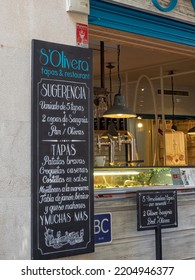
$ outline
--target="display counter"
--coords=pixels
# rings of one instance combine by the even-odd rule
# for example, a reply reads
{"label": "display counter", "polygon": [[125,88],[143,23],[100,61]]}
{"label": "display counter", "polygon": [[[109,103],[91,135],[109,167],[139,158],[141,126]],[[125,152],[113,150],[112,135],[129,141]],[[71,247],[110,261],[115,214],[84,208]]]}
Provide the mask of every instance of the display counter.
{"label": "display counter", "polygon": [[117,194],[131,194],[143,190],[173,189],[177,189],[179,193],[180,192],[193,192],[195,188],[195,183],[193,183],[193,176],[195,179],[195,168],[185,167],[143,167],[111,167],[113,168],[105,167],[100,168],[94,168],[94,180],[95,198],[101,197],[112,194],[115,198]]}
{"label": "display counter", "polygon": [[94,253],[77,256],[73,259],[90,259],[121,260],[156,260],[155,241],[155,230],[137,231],[137,202],[136,195],[138,191],[151,190],[173,189],[177,191],[178,227],[162,229],[162,259],[168,260],[191,259],[195,259],[195,185],[193,181],[194,168],[186,167],[178,167],[155,168],[151,167],[145,168],[118,167],[108,168],[95,168],[94,173],[94,185],[95,191],[94,193],[95,219],[97,214],[110,214],[111,218],[111,242],[96,244]]}

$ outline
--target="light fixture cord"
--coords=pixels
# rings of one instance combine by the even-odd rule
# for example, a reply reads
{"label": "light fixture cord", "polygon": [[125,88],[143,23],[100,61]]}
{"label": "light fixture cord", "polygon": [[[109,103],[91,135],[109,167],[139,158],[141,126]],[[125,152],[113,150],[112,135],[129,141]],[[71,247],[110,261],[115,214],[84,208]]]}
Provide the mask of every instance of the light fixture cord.
{"label": "light fixture cord", "polygon": [[121,84],[120,69],[120,45],[118,45],[117,48],[117,55],[118,61],[117,62],[118,76],[119,85],[118,94],[121,94]]}
{"label": "light fixture cord", "polygon": [[111,71],[111,66],[109,69],[109,75],[110,89],[110,94],[112,91],[112,84]]}
{"label": "light fixture cord", "polygon": [[111,64],[113,63],[108,63],[106,67],[109,69],[109,75],[110,89],[110,106],[112,106],[112,70],[115,66]]}
{"label": "light fixture cord", "polygon": [[110,106],[112,106],[112,95],[111,97],[112,91],[112,75],[111,74],[112,66],[110,62],[109,67],[109,73],[110,87]]}
{"label": "light fixture cord", "polygon": [[173,123],[174,125],[175,115],[175,108],[174,93],[173,78],[173,76],[171,76],[171,80],[172,94],[172,111]]}

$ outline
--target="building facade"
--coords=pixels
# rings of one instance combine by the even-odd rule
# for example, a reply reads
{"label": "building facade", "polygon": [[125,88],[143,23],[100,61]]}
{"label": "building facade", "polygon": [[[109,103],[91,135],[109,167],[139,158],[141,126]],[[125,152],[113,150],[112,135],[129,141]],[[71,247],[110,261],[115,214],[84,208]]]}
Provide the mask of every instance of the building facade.
{"label": "building facade", "polygon": [[[76,23],[89,24],[89,36],[94,37],[93,31],[98,32],[98,28],[109,28],[143,36],[149,37],[165,41],[171,44],[177,43],[181,46],[187,46],[186,50],[191,56],[195,56],[194,52],[195,42],[195,27],[194,23],[195,15],[195,0],[162,1],[150,0],[144,1],[128,1],[124,0],[118,1],[90,1],[90,15],[77,12],[66,12],[66,0],[46,1],[40,0],[20,1],[0,0],[1,5],[0,16],[1,41],[0,46],[0,118],[0,168],[1,172],[0,189],[0,259],[31,259],[31,253],[31,43],[34,39],[74,46],[76,45]],[[99,250],[97,254],[93,253],[90,257],[82,256],[83,259],[90,258],[103,258]],[[112,8],[113,14],[109,13]]]}

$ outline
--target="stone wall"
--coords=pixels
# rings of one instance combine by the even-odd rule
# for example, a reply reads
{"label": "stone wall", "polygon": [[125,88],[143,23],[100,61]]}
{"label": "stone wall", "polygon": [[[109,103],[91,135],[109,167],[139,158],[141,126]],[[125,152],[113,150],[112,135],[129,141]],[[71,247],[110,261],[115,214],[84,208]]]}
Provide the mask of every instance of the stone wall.
{"label": "stone wall", "polygon": [[76,23],[87,23],[87,16],[66,12],[66,0],[27,0],[29,1],[21,0],[16,1],[8,0],[0,0],[0,32],[1,36],[0,43],[0,142],[0,168],[1,172],[0,187],[0,259],[30,259],[31,239],[31,39],[37,39],[71,45],[76,45]]}

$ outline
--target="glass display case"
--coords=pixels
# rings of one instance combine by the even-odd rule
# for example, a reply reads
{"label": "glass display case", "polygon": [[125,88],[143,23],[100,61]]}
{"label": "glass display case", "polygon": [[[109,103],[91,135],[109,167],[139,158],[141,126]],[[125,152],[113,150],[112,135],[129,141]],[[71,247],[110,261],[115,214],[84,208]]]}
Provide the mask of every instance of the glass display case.
{"label": "glass display case", "polygon": [[195,168],[185,167],[131,167],[100,167],[94,169],[94,188],[96,194],[101,193],[124,193],[135,192],[141,189],[143,190],[154,189],[165,189],[163,188],[170,189],[176,188],[181,190],[194,189],[195,187]]}

